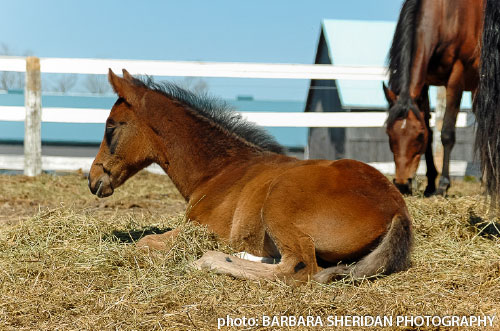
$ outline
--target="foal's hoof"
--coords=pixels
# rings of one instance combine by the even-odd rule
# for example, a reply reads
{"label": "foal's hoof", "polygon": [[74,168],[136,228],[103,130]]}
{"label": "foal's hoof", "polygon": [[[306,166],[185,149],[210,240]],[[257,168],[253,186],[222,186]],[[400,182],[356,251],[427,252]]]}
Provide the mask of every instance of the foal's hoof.
{"label": "foal's hoof", "polygon": [[198,270],[210,269],[214,269],[214,265],[222,259],[224,254],[220,252],[212,251],[206,251],[201,258],[191,263],[192,267]]}
{"label": "foal's hoof", "polygon": [[345,278],[349,276],[350,274],[351,268],[348,266],[339,265],[339,266],[330,267],[322,270],[317,273],[313,275],[312,279],[317,282],[323,284],[325,284],[333,281],[334,280]]}
{"label": "foal's hoof", "polygon": [[139,240],[136,244],[136,247],[140,249],[145,251],[154,250],[163,251],[168,249],[167,244],[163,241],[156,238],[154,237],[158,235],[147,235]]}

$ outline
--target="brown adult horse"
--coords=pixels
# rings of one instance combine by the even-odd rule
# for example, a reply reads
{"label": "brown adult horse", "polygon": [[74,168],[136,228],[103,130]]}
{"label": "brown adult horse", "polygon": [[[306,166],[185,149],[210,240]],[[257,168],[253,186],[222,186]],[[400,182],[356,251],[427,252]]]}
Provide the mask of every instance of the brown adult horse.
{"label": "brown adult horse", "polygon": [[[253,279],[283,279],[304,281],[311,277],[317,281],[326,282],[338,274],[350,274],[355,278],[399,271],[408,268],[412,237],[410,217],[401,194],[380,172],[365,164],[352,160],[329,161],[325,160],[303,161],[281,154],[282,148],[271,137],[219,103],[193,94],[168,83],[161,84],[135,79],[124,70],[122,79],[109,71],[109,81],[119,98],[113,107],[106,123],[105,137],[89,173],[89,189],[99,197],[108,196],[128,178],[152,163],[157,163],[165,170],[188,203],[187,217],[207,227],[235,247],[255,255],[280,259],[279,264],[268,264],[245,260],[216,252],[208,252],[194,264],[199,268],[209,268],[238,277]],[[163,234],[146,236],[138,242],[139,246],[162,249],[179,233],[178,229]],[[358,262],[353,266],[347,266],[352,262]]]}
{"label": "brown adult horse", "polygon": [[[483,0],[406,0],[402,7],[389,54],[389,89],[384,84],[384,91],[390,107],[387,123],[387,131],[396,166],[396,174],[394,182],[402,193],[411,193],[411,181],[417,169],[421,155],[425,152],[428,182],[424,194],[428,196],[435,193],[444,195],[450,185],[449,167],[451,151],[455,142],[455,126],[463,91],[475,91],[478,84],[478,73],[483,14]],[[444,151],[442,172],[437,190],[435,184],[437,173],[434,163],[432,151],[432,132],[429,126],[430,111],[428,93],[428,85],[446,85],[446,107],[441,134]]]}

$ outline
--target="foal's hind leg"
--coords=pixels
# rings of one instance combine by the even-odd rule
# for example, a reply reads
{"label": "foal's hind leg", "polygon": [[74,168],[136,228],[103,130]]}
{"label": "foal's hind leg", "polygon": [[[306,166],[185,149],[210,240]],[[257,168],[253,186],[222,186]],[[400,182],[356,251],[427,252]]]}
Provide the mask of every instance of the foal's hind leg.
{"label": "foal's hind leg", "polygon": [[267,229],[266,233],[269,233],[281,255],[280,263],[277,266],[280,277],[288,278],[301,281],[306,281],[319,270],[316,259],[316,253],[315,244],[311,237],[295,226],[294,222],[297,222],[297,216],[292,212],[288,212],[286,203],[277,203],[280,201],[287,201],[283,199],[276,199],[273,205],[263,209],[264,222]]}
{"label": "foal's hind leg", "polygon": [[261,279],[272,280],[280,279],[286,281],[306,281],[311,278],[313,274],[317,273],[318,269],[316,261],[314,244],[311,238],[303,233],[294,226],[289,224],[285,227],[278,226],[278,224],[267,224],[268,230],[272,235],[273,239],[281,254],[281,259],[279,264],[268,264],[259,262],[244,260],[237,257],[226,254],[220,252],[210,251],[206,253],[192,265],[198,269],[210,269],[222,274],[226,274],[239,278],[255,280]]}
{"label": "foal's hind leg", "polygon": [[[209,251],[191,265],[200,270],[205,269],[213,270],[220,274],[224,274],[239,278],[254,280],[274,280],[278,279],[286,282],[301,281],[308,281],[318,270],[314,255],[314,261],[310,261],[311,259],[297,257],[295,252],[291,252],[286,249],[283,250],[287,252],[282,258],[280,264],[270,264],[246,260],[242,259],[238,257],[215,251]],[[293,242],[301,248],[304,247],[298,242]],[[299,250],[295,248],[294,251]],[[300,261],[304,260],[308,262]]]}
{"label": "foal's hind leg", "polygon": [[191,265],[200,270],[205,269],[213,270],[220,274],[230,275],[237,278],[256,280],[275,280],[281,276],[278,269],[278,265],[269,264],[258,262],[245,260],[238,257],[215,251],[209,251]]}

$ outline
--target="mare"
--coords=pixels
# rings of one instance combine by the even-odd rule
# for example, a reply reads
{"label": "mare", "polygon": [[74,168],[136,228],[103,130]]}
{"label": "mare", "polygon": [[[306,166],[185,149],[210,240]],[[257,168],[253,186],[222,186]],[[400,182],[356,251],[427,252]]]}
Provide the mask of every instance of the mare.
{"label": "mare", "polygon": [[480,156],[483,182],[485,185],[487,193],[491,196],[492,205],[496,207],[500,206],[500,32],[500,0],[487,0],[485,7],[484,24],[483,28],[479,86],[478,91],[473,106],[477,124],[475,143],[476,153]]}
{"label": "mare", "polygon": [[[108,78],[118,97],[106,122],[105,135],[89,173],[89,189],[99,197],[109,196],[130,177],[148,165],[156,163],[164,169],[188,203],[186,218],[205,226],[235,248],[268,259],[280,259],[277,264],[250,261],[218,252],[207,252],[193,264],[200,269],[212,269],[217,272],[247,279],[281,279],[292,282],[312,279],[323,283],[341,275],[350,275],[355,279],[404,270],[409,267],[412,238],[411,220],[403,197],[392,183],[374,168],[355,160],[300,160],[283,154],[283,148],[263,130],[246,121],[220,101],[193,94],[169,83],[158,84],[149,79],[137,79],[124,70],[122,79],[110,70]],[[167,249],[180,230],[176,229],[162,234],[145,236],[136,244],[147,249]]]}
{"label": "mare", "polygon": [[[389,104],[389,111],[386,128],[396,167],[396,174],[394,182],[401,192],[411,194],[411,183],[419,164],[421,155],[425,153],[427,172],[427,185],[424,196],[435,194],[445,195],[450,185],[449,165],[451,152],[455,142],[455,126],[463,91],[475,91],[478,85],[479,76],[480,38],[482,33],[483,11],[483,0],[404,0],[389,53],[389,87],[383,86],[386,98]],[[432,150],[432,132],[429,125],[430,113],[428,91],[429,85],[446,86],[446,107],[441,134],[444,150],[442,171],[437,188],[435,182],[438,174],[434,162]]]}

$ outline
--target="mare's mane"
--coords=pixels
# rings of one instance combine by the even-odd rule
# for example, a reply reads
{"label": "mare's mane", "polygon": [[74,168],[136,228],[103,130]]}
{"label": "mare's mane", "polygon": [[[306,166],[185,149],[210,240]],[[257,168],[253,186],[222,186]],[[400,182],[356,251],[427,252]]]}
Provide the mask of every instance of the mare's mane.
{"label": "mare's mane", "polygon": [[411,68],[414,49],[415,32],[417,27],[417,16],[420,9],[420,0],[406,0],[403,4],[394,35],[388,57],[389,87],[398,97],[397,102],[389,110],[389,114],[386,123],[387,127],[391,127],[398,118],[406,118],[410,109],[420,119],[420,113],[414,102],[410,99],[409,89],[411,78]]}
{"label": "mare's mane", "polygon": [[284,148],[269,134],[265,130],[246,120],[229,105],[223,100],[210,96],[206,93],[200,94],[195,93],[170,82],[156,82],[149,76],[140,79],[134,78],[133,83],[137,86],[145,87],[149,89],[160,93],[171,99],[175,100],[184,105],[202,117],[207,119],[212,123],[226,131],[239,137],[245,141],[263,150],[281,154],[285,152]]}

